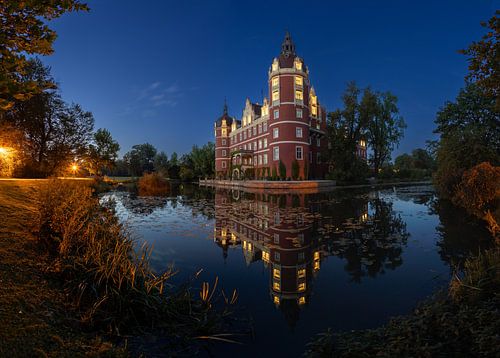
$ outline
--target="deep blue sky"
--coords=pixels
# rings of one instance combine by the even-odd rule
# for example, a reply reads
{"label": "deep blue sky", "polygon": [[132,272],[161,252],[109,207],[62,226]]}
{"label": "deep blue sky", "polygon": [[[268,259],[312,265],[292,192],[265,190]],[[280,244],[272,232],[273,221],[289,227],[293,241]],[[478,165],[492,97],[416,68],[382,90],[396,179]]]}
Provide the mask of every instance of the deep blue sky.
{"label": "deep blue sky", "polygon": [[50,66],[66,100],[76,102],[94,113],[97,127],[107,127],[121,144],[123,154],[134,144],[149,142],[170,154],[187,152],[193,144],[202,144],[213,139],[213,122],[220,114],[226,96],[231,114],[240,118],[246,96],[261,103],[261,93],[266,91],[267,71],[274,56],[278,56],[285,29],[290,31],[298,53],[308,64],[312,81],[321,102],[331,111],[341,105],[340,97],[348,81],[354,80],[361,86],[371,85],[374,90],[389,90],[398,97],[400,110],[408,125],[405,136],[395,154],[410,151],[432,137],[434,114],[446,100],[453,100],[462,85],[467,66],[465,57],[457,52],[484,33],[479,21],[488,20],[499,6],[499,1],[472,0],[468,1],[263,1],[105,1],[89,0],[90,12],[65,15],[50,24],[58,33],[54,54],[42,59]]}

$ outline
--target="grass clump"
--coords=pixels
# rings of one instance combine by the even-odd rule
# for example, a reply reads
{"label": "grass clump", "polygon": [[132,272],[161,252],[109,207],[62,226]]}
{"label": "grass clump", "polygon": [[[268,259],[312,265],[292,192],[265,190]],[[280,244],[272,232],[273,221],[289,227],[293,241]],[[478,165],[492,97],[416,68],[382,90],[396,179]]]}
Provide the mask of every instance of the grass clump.
{"label": "grass clump", "polygon": [[330,330],[318,336],[309,343],[304,356],[311,357],[446,357],[452,356],[461,357],[489,357],[497,356],[499,350],[500,314],[500,284],[500,249],[495,247],[466,262],[463,277],[456,276],[451,280],[449,292],[440,293],[420,305],[411,315],[393,319],[385,326],[375,329],[334,334]]}
{"label": "grass clump", "polygon": [[208,303],[206,299],[198,299],[192,294],[189,286],[175,288],[168,282],[173,273],[170,269],[162,273],[154,272],[149,263],[150,251],[145,247],[139,250],[135,249],[135,243],[111,210],[102,207],[89,186],[81,183],[54,180],[42,191],[39,210],[39,240],[51,254],[53,271],[60,275],[71,298],[74,309],[79,312],[81,319],[89,328],[101,330],[114,335],[150,332],[174,338],[181,343],[196,337],[208,337],[223,329],[225,313],[212,308],[213,293]]}
{"label": "grass clump", "polygon": [[138,192],[140,196],[159,196],[168,195],[170,191],[170,185],[168,181],[164,177],[157,173],[146,173],[139,179],[138,184]]}

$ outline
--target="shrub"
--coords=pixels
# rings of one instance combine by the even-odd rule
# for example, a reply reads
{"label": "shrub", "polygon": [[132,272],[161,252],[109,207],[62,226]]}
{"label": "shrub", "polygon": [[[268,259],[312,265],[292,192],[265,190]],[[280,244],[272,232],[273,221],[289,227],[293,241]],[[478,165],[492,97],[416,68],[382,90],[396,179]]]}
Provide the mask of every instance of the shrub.
{"label": "shrub", "polygon": [[279,176],[281,180],[286,180],[286,167],[282,161],[280,159],[279,164]]}
{"label": "shrub", "polygon": [[300,170],[298,161],[296,160],[295,159],[292,163],[292,176],[293,180],[297,180],[299,177],[299,170]]}
{"label": "shrub", "polygon": [[276,167],[274,165],[272,168],[272,180],[277,180],[278,176]]}
{"label": "shrub", "polygon": [[451,201],[456,205],[464,207],[470,213],[489,222],[489,227],[494,237],[498,237],[499,233],[498,226],[498,222],[500,198],[500,167],[495,167],[486,161],[466,171],[465,171],[460,182],[457,186]]}
{"label": "shrub", "polygon": [[195,177],[193,170],[187,167],[183,166],[180,168],[179,175],[180,179],[183,181],[192,181]]}
{"label": "shrub", "polygon": [[170,191],[170,186],[169,182],[158,173],[147,173],[140,178],[138,182],[138,189],[139,195],[144,196],[158,196],[167,195]]}

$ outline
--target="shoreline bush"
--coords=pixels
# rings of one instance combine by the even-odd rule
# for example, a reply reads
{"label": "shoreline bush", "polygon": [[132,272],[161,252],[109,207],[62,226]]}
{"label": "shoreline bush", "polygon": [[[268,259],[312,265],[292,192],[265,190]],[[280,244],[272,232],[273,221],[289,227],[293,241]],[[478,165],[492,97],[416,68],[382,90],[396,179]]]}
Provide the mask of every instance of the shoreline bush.
{"label": "shoreline bush", "polygon": [[215,297],[212,291],[209,301],[195,298],[188,284],[176,289],[169,281],[174,273],[170,268],[158,274],[151,268],[149,261],[151,250],[144,246],[136,251],[136,243],[120,223],[112,210],[101,206],[88,184],[61,180],[52,180],[42,191],[39,199],[39,241],[51,255],[51,271],[61,279],[71,301],[71,306],[79,315],[83,324],[89,329],[120,337],[123,333],[132,334],[148,332],[167,336],[179,344],[193,343],[193,338],[210,338],[214,333],[224,330],[228,310],[226,305],[222,311],[214,308]]}
{"label": "shoreline bush", "polygon": [[157,173],[146,173],[139,179],[138,184],[138,194],[141,196],[159,196],[168,195],[170,191],[170,185],[167,179],[166,179]]}

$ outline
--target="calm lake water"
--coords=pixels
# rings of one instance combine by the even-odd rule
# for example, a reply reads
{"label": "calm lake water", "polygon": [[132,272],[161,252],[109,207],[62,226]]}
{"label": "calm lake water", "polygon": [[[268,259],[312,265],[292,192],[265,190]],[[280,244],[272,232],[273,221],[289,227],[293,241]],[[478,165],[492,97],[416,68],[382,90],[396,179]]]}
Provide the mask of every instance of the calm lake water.
{"label": "calm lake water", "polygon": [[181,186],[172,190],[171,196],[160,198],[142,198],[126,192],[113,192],[105,195],[104,199],[113,198],[120,218],[140,240],[153,245],[152,258],[153,267],[160,272],[172,265],[179,272],[172,281],[181,283],[203,269],[197,284],[206,281],[212,283],[217,276],[220,288],[229,293],[236,289],[239,296],[236,314],[250,320],[255,337],[237,338],[245,342],[244,346],[228,345],[213,347],[215,356],[300,356],[311,337],[330,327],[335,330],[350,330],[376,327],[387,322],[390,317],[411,312],[418,302],[447,284],[454,267],[459,266],[468,255],[478,249],[469,238],[487,233],[463,213],[438,201],[431,186],[390,187],[382,189],[344,190],[318,194],[273,194],[202,188],[195,186]]}

